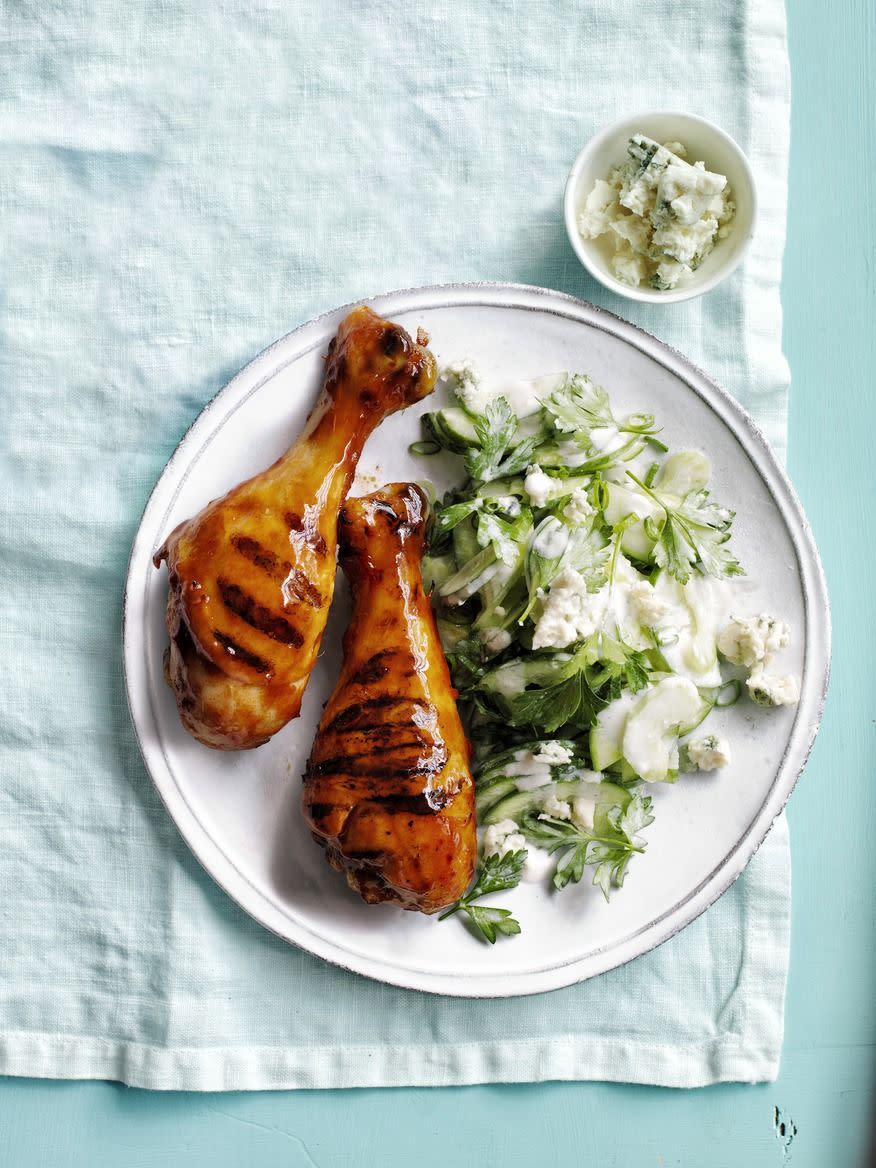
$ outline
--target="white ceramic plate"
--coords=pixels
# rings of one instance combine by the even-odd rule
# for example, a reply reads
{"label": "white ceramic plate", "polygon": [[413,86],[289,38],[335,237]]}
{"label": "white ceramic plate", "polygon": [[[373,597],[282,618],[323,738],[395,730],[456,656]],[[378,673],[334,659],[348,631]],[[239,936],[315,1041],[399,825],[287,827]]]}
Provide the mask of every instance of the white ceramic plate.
{"label": "white ceramic plate", "polygon": [[[766,608],[787,618],[795,632],[786,667],[803,675],[798,707],[763,711],[743,701],[720,715],[733,747],[733,765],[724,772],[682,778],[677,785],[654,789],[656,822],[647,830],[648,852],[632,862],[626,884],[607,904],[588,880],[557,895],[531,883],[497,899],[515,910],[524,933],[487,947],[456,921],[441,922],[389,906],[367,907],[328,866],[298,813],[301,777],[321,709],[337,675],[349,601],[340,581],[321,655],[308,687],[300,717],[259,750],[231,755],[210,751],[184,732],[162,673],[166,573],[153,568],[150,557],[174,525],[273,460],[298,433],[317,392],[325,349],[347,309],[341,308],[295,330],[255,359],[218,394],[193,424],[170,461],[147,504],[132,552],[126,591],[124,645],[129,702],[144,760],[175,823],[208,873],[254,918],[286,940],[351,970],[401,986],[462,996],[509,996],[554,989],[597,974],[650,950],[693,920],[739,876],[786,802],[811,748],[825,695],[829,658],[829,617],[825,585],[811,533],[793,490],[752,421],[735,401],[669,347],[605,311],[558,293],[522,286],[469,284],[406,291],[378,298],[371,305],[412,331],[423,325],[440,364],[471,355],[490,376],[529,377],[566,369],[586,372],[607,388],[619,410],[654,412],[671,447],[702,446],[713,459],[715,496],[737,511],[733,545],[752,578],[751,612]],[[419,435],[419,414],[440,404],[434,397],[384,423],[369,441],[360,466],[360,494],[380,482],[428,478],[444,489],[449,463],[407,454],[408,444]]]}

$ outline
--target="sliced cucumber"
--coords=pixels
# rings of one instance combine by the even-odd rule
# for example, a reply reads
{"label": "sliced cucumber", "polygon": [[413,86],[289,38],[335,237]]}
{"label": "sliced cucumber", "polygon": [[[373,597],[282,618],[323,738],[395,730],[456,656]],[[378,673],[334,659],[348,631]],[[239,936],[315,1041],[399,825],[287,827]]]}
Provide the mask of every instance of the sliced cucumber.
{"label": "sliced cucumber", "polygon": [[518,658],[507,662],[485,673],[480,683],[481,689],[507,697],[522,693],[528,685],[539,687],[545,687],[564,679],[562,667],[570,658],[557,654],[549,657],[538,657]]}
{"label": "sliced cucumber", "polygon": [[614,527],[627,515],[634,514],[639,517],[639,521],[634,523],[623,532],[621,539],[621,548],[627,555],[644,562],[650,561],[654,546],[654,541],[650,539],[645,531],[643,520],[647,518],[659,519],[664,513],[662,508],[647,496],[624,485],[612,482],[607,484],[610,499],[604,510],[605,520]]}
{"label": "sliced cucumber", "polygon": [[591,758],[594,768],[601,771],[619,761],[622,755],[621,745],[627,717],[643,696],[641,692],[635,694],[627,690],[618,698],[611,702],[601,710],[591,731],[589,741]]}
{"label": "sliced cucumber", "polygon": [[600,782],[594,813],[594,831],[599,835],[610,837],[616,833],[616,829],[610,824],[609,813],[616,807],[620,807],[623,812],[631,801],[632,795],[629,790],[607,780]]}
{"label": "sliced cucumber", "polygon": [[461,604],[475,594],[489,580],[505,566],[496,557],[494,549],[489,546],[484,548],[464,564],[458,571],[447,577],[438,590],[441,597],[450,598],[449,603]]}
{"label": "sliced cucumber", "polygon": [[444,448],[457,453],[464,453],[470,449],[479,446],[479,440],[471,418],[463,409],[456,407],[449,407],[441,410],[425,414],[422,419],[425,432],[434,438]]}
{"label": "sliced cucumber", "polygon": [[436,622],[442,646],[445,653],[449,653],[453,651],[459,642],[470,635],[470,626],[466,624],[461,624],[439,617]]}
{"label": "sliced cucumber", "polygon": [[708,484],[711,473],[711,464],[709,458],[699,450],[683,450],[669,457],[664,464],[654,484],[654,489],[662,494],[669,494],[682,499],[693,490],[700,490]]}
{"label": "sliced cucumber", "polygon": [[511,819],[517,822],[524,815],[535,810],[541,806],[545,796],[548,791],[560,800],[570,801],[595,784],[581,780],[571,780],[548,783],[541,787],[526,791],[518,791],[509,795],[492,805],[480,821],[484,825],[500,822],[505,819]]}
{"label": "sliced cucumber", "polygon": [[452,532],[452,538],[453,550],[457,565],[460,569],[473,557],[482,550],[477,540],[475,525],[470,517],[455,526]]}
{"label": "sliced cucumber", "polygon": [[476,797],[476,805],[477,821],[481,823],[488,822],[485,818],[489,811],[508,796],[517,791],[517,783],[514,777],[497,778],[483,786],[478,783]]}
{"label": "sliced cucumber", "polygon": [[650,782],[665,782],[670,776],[670,771],[677,768],[677,746],[680,727],[694,720],[701,710],[701,698],[695,686],[687,678],[672,676],[662,680],[643,696],[627,718],[622,741],[622,755],[641,778]]}
{"label": "sliced cucumber", "polygon": [[499,498],[511,495],[522,496],[524,492],[524,480],[520,477],[495,479],[478,487],[476,492],[479,497],[488,499]]}
{"label": "sliced cucumber", "polygon": [[726,581],[693,573],[686,585],[682,585],[666,571],[661,571],[654,579],[655,595],[670,607],[670,614],[660,622],[658,633],[672,627],[675,639],[661,644],[660,651],[666,663],[672,671],[688,678],[696,685],[702,687],[714,687],[722,685],[716,644],[719,633],[729,620],[731,593]]}

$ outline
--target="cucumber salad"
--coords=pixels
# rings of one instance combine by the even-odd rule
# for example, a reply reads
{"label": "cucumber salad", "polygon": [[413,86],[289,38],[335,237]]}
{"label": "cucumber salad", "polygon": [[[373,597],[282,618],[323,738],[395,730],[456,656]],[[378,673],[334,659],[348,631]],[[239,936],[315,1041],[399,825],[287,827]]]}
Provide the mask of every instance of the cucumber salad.
{"label": "cucumber salad", "polygon": [[471,746],[482,856],[472,889],[440,919],[461,913],[478,936],[490,942],[522,930],[510,911],[480,898],[516,886],[521,879],[544,880],[560,891],[589,873],[605,896],[623,884],[631,859],[645,850],[653,812],[650,784],[675,782],[680,773],[731,768],[731,744],[706,724],[712,710],[740,699],[771,707],[797,702],[799,681],[776,670],[775,659],[789,643],[790,628],[771,614],[748,612],[738,579],[744,573],[729,544],[734,513],[709,496],[710,461],[700,450],[667,451],[652,414],[615,414],[607,393],[584,374],[563,373],[489,392],[469,361],[445,368],[443,378],[459,404],[423,415],[424,440],[414,445],[416,453],[454,452],[464,465],[465,481],[433,506],[424,572]]}

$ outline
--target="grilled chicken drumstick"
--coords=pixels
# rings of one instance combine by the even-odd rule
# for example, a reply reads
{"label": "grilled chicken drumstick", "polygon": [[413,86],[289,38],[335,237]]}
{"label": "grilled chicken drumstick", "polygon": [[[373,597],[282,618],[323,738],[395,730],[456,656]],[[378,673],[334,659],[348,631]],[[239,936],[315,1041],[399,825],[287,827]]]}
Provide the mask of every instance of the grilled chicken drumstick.
{"label": "grilled chicken drumstick", "polygon": [[303,809],[315,839],[325,847],[328,863],[345,873],[349,884],[369,903],[390,901],[431,914],[461,897],[471,881],[477,850],[473,783],[468,764],[469,754],[428,596],[424,594],[420,569],[426,513],[425,498],[416,486],[399,483],[362,498],[349,499],[342,510],[339,530],[341,566],[351,585],[354,611],[343,641],[344,659],[340,678],[324,710],[305,775]]}
{"label": "grilled chicken drumstick", "polygon": [[230,751],[259,746],[297,715],[324,630],[335,579],[338,513],[351,484],[365,439],[384,417],[426,396],[434,387],[437,367],[421,336],[415,344],[404,329],[359,306],[346,317],[329,347],[322,392],[298,440],[273,466],[208,505],[200,514],[178,526],[155,556],[156,567],[166,558],[169,578],[167,617],[170,646],[165,658],[165,677],[174,691],[183,724],[201,743]]}

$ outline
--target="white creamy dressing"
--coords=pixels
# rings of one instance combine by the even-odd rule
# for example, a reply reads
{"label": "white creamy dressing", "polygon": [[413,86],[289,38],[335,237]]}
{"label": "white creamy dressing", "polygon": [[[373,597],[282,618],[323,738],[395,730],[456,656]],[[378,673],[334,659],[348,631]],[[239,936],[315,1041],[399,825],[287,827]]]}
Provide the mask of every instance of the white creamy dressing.
{"label": "white creamy dressing", "polygon": [[675,672],[701,686],[714,687],[722,683],[716,644],[719,636],[729,621],[734,601],[733,582],[692,573],[687,584],[682,585],[666,572],[661,572],[654,585],[655,599],[666,606],[667,612],[654,626],[661,643],[661,651],[669,667]]}
{"label": "white creamy dressing", "polygon": [[[507,400],[512,410],[519,419],[525,419],[538,412],[544,399],[550,395],[565,382],[567,376],[565,372],[546,375],[533,379],[498,380],[487,385],[472,367],[470,362],[459,362],[458,367],[465,367],[472,375],[460,378],[457,394],[468,409],[481,414],[489,402],[501,396]],[[452,376],[459,377],[456,365],[447,367]]]}
{"label": "white creamy dressing", "polygon": [[570,468],[578,467],[588,462],[592,457],[591,449],[583,448],[573,440],[565,439],[557,442],[556,448],[564,465]]}
{"label": "white creamy dressing", "polygon": [[621,434],[616,426],[612,426],[592,428],[589,433],[589,439],[593,448],[604,454],[609,454],[613,453],[622,447],[626,441],[625,437]]}
{"label": "white creamy dressing", "polygon": [[534,551],[545,560],[555,560],[560,558],[566,550],[569,542],[570,534],[569,529],[556,519],[550,519],[538,532],[533,541],[532,546]]}

